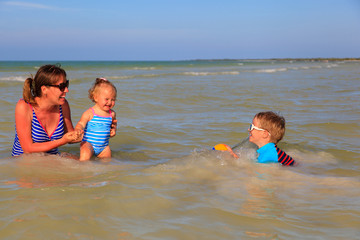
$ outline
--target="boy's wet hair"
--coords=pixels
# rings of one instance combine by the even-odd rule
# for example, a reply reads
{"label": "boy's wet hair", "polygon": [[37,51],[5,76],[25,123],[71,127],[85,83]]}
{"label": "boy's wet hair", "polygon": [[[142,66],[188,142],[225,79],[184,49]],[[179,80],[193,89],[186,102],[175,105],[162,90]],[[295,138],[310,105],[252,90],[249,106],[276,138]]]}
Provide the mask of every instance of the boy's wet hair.
{"label": "boy's wet hair", "polygon": [[260,112],[255,115],[254,118],[257,118],[261,126],[257,126],[266,130],[271,134],[270,139],[270,141],[276,144],[284,137],[285,133],[285,118],[282,116],[278,114],[271,111],[266,111],[268,112]]}
{"label": "boy's wet hair", "polygon": [[100,87],[104,85],[111,86],[113,89],[115,93],[115,99],[117,95],[117,90],[115,86],[109,81],[105,78],[96,78],[95,82],[94,83],[90,89],[88,90],[89,96],[88,94],[89,98],[90,99],[94,102],[95,102],[94,97],[95,93],[96,94],[98,90],[99,92]]}

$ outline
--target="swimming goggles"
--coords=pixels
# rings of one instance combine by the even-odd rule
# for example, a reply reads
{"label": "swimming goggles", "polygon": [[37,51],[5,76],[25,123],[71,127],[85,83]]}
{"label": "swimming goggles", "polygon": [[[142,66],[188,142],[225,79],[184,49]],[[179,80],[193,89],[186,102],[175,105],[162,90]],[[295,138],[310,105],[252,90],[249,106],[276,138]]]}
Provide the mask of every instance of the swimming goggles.
{"label": "swimming goggles", "polygon": [[64,89],[69,87],[69,80],[65,80],[67,81],[58,85],[55,85],[47,84],[44,86],[50,86],[59,88],[60,91],[63,92],[66,90]]}
{"label": "swimming goggles", "polygon": [[254,124],[250,124],[249,131],[251,131],[255,129],[256,130],[262,131],[266,131],[270,134],[268,135],[271,135],[269,131],[255,126]]}

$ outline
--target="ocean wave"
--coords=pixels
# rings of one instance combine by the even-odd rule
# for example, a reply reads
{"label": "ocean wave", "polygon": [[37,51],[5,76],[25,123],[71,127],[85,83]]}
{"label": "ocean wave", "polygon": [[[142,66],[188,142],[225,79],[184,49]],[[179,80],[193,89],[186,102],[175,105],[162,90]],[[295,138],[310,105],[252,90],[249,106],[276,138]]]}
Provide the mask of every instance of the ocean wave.
{"label": "ocean wave", "polygon": [[20,82],[24,82],[27,77],[21,76],[10,76],[6,77],[0,77],[0,81],[13,81]]}
{"label": "ocean wave", "polygon": [[[271,68],[249,69],[234,70],[226,71],[213,71],[215,72],[207,71],[197,71],[175,72],[158,73],[144,74],[137,74],[123,75],[121,76],[117,75],[111,76],[107,76],[107,78],[112,79],[124,79],[147,78],[155,78],[173,76],[206,76],[229,75],[238,75],[242,72],[259,73],[270,73],[285,72],[290,70],[297,71],[313,69],[330,68],[339,66],[336,64],[329,64],[331,65],[321,66],[320,65],[314,66],[309,66],[287,67]],[[156,70],[153,68],[146,68],[149,69]]]}
{"label": "ocean wave", "polygon": [[288,70],[288,68],[274,68],[270,69],[262,69],[254,70],[254,72],[263,73],[272,73],[279,72],[283,72]]}
{"label": "ocean wave", "polygon": [[159,77],[163,74],[141,74],[137,75],[130,75],[114,76],[106,76],[107,79],[114,80],[120,80],[118,79],[123,80],[129,79],[144,78],[152,78]]}
{"label": "ocean wave", "polygon": [[328,64],[324,66],[320,65],[310,66],[285,67],[281,68],[256,69],[250,70],[250,72],[263,73],[269,73],[284,72],[290,70],[295,70],[293,71],[302,70],[316,69],[320,69],[329,68],[327,69],[335,68],[339,66],[338,64]]}
{"label": "ocean wave", "polygon": [[237,75],[241,73],[237,71],[226,71],[224,72],[185,72],[183,73],[184,75],[199,76],[217,75]]}
{"label": "ocean wave", "polygon": [[111,76],[107,76],[108,79],[126,79],[145,78],[155,78],[173,76],[206,76],[225,75],[238,75],[241,73],[238,71],[226,71],[222,72],[179,72],[171,73],[143,74],[126,75],[120,76],[115,76],[117,75]]}
{"label": "ocean wave", "polygon": [[332,68],[337,67],[340,65],[336,64],[330,64],[325,67],[327,68]]}
{"label": "ocean wave", "polygon": [[154,67],[136,67],[132,68],[132,70],[155,70],[158,68]]}

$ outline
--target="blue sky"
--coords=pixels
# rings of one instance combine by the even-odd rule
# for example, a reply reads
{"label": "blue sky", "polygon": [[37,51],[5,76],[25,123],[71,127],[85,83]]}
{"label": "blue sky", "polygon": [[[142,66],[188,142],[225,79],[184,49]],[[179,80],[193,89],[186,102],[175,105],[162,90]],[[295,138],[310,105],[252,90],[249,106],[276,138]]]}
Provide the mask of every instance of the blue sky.
{"label": "blue sky", "polygon": [[0,60],[169,60],[210,59],[287,58],[330,57],[360,57],[360,0],[205,0],[134,0],[124,1],[120,0],[98,1],[69,0],[55,1],[36,0],[26,1],[0,1]]}

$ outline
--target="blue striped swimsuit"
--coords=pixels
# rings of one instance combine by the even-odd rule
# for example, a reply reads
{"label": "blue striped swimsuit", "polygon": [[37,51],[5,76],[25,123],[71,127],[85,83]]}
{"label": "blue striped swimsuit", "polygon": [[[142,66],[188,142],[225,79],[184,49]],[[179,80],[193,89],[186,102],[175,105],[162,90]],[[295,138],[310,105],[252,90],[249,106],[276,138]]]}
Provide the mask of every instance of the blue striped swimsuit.
{"label": "blue striped swimsuit", "polygon": [[[53,133],[49,135],[47,133],[42,125],[39,121],[32,106],[29,103],[29,105],[32,110],[33,114],[32,119],[31,132],[33,143],[39,143],[51,141],[61,139],[64,134],[64,124],[62,111],[62,107],[60,105],[59,107],[60,111],[60,115],[59,120],[57,127]],[[24,153],[19,141],[16,129],[16,125],[15,128],[15,138],[12,150],[12,156],[18,156]],[[58,148],[55,148],[45,153],[53,154],[57,154],[59,153]]]}
{"label": "blue striped swimsuit", "polygon": [[84,142],[88,142],[92,145],[94,152],[96,156],[100,154],[105,148],[109,144],[110,132],[112,122],[111,109],[109,116],[105,117],[106,116],[100,116],[95,114],[93,108],[90,109],[93,111],[93,117],[87,124],[84,130],[84,136],[82,141]]}

